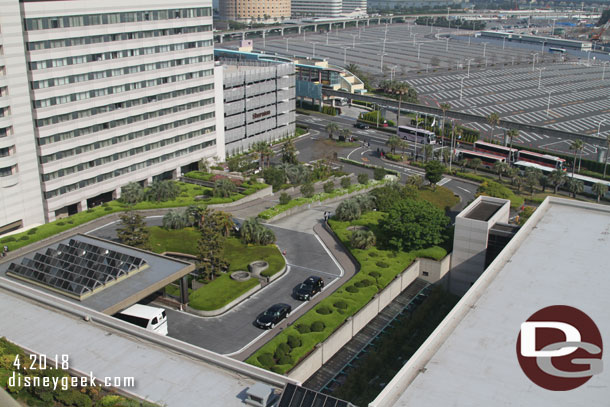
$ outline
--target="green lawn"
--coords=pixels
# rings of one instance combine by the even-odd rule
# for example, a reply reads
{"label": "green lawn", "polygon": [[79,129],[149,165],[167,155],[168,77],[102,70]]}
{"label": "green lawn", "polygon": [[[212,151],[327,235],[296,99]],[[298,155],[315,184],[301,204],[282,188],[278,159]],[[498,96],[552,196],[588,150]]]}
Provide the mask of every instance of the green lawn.
{"label": "green lawn", "polygon": [[[354,314],[369,302],[376,293],[388,285],[395,277],[412,263],[416,257],[430,257],[438,260],[447,255],[446,251],[438,246],[414,252],[394,252],[373,247],[366,250],[354,249],[350,247],[349,238],[352,232],[346,228],[355,225],[365,226],[374,231],[377,227],[378,220],[385,214],[381,212],[367,212],[358,220],[351,222],[329,221],[333,230],[360,263],[361,270],[334,293],[322,301],[252,355],[245,362],[283,374],[289,371],[313,350],[314,346],[327,338],[350,316]],[[291,346],[287,357],[282,358],[282,364],[277,356],[278,347],[285,347],[289,341],[298,346]],[[306,332],[316,325],[323,328],[315,332]]]}
{"label": "green lawn", "polygon": [[457,204],[460,200],[458,196],[457,198],[452,191],[442,186],[437,186],[434,191],[429,187],[424,187],[418,191],[418,197],[431,203],[441,210],[445,210],[446,208],[450,208]]}
{"label": "green lawn", "polygon": [[[209,311],[217,309],[229,303],[258,284],[258,279],[253,278],[244,282],[240,282],[230,279],[229,274],[222,274],[221,276],[192,292],[189,297],[189,304],[192,308]],[[226,242],[224,256],[230,262],[229,273],[238,270],[248,270],[248,264],[256,260],[266,260],[269,264],[269,268],[262,275],[271,276],[282,270],[285,265],[285,261],[279,250],[275,245],[261,246],[245,245],[236,237],[229,237]],[[179,230],[167,230],[161,227],[150,227],[150,245],[152,250],[157,253],[169,251],[197,255],[197,242],[200,237],[200,232],[194,228],[187,228]]]}

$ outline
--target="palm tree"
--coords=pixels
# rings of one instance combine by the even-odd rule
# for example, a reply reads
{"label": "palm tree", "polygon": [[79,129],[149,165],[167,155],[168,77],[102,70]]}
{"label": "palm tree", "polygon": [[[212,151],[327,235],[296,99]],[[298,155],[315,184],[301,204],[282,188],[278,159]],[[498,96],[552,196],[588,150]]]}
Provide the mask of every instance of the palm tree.
{"label": "palm tree", "polygon": [[187,226],[188,222],[187,218],[186,211],[181,211],[170,209],[163,217],[162,224],[165,229],[181,229]]}
{"label": "palm tree", "polygon": [[220,197],[225,198],[230,197],[233,193],[237,192],[237,188],[234,183],[229,180],[230,179],[219,179],[215,181],[213,193],[214,197]]}
{"label": "palm tree", "polygon": [[263,141],[258,141],[260,142],[255,142],[252,146],[251,150],[260,156],[259,160],[261,171],[264,167],[264,160],[265,154],[267,147],[267,143]]}
{"label": "palm tree", "polygon": [[592,187],[592,191],[597,197],[597,201],[599,204],[601,197],[603,197],[608,191],[608,187],[606,184],[602,183],[595,183]]}
{"label": "palm tree", "polygon": [[423,186],[424,180],[422,176],[418,175],[413,175],[408,177],[406,181],[406,185],[410,185],[418,189],[419,189]]}
{"label": "palm tree", "polygon": [[360,67],[356,64],[352,63],[345,65],[345,69],[353,74],[353,75],[358,76],[359,76],[360,71]]}
{"label": "palm tree", "polygon": [[400,147],[401,143],[402,145],[402,140],[396,135],[391,135],[386,142],[385,145],[389,147],[391,153],[395,153],[396,148]]}
{"label": "palm tree", "polygon": [[333,139],[333,135],[334,133],[339,131],[339,127],[336,123],[332,122],[328,124],[327,123],[325,130],[326,130],[328,134],[330,139]]}
{"label": "palm tree", "polygon": [[549,186],[549,181],[550,183],[549,177],[545,175],[541,175],[538,180],[543,192],[544,193],[547,186]]}
{"label": "palm tree", "polygon": [[297,151],[293,141],[292,139],[288,139],[284,144],[282,148],[282,156],[281,161],[284,163],[295,164],[299,163],[296,155]]}
{"label": "palm tree", "polygon": [[343,137],[345,141],[349,141],[350,137],[351,137],[351,133],[350,129],[346,128],[342,128],[340,131],[340,137]]}
{"label": "palm tree", "polygon": [[424,153],[424,162],[427,163],[428,159],[432,156],[433,152],[433,146],[428,144],[426,145],[425,145],[423,149]]}
{"label": "palm tree", "polygon": [[523,182],[523,178],[521,176],[517,175],[513,178],[513,182],[515,186],[516,184],[517,190],[517,192],[520,192],[520,189]]}
{"label": "palm tree", "polygon": [[147,199],[154,201],[166,201],[175,199],[179,195],[180,191],[180,188],[174,181],[168,180],[154,182],[147,191]]}
{"label": "palm tree", "polygon": [[235,226],[233,219],[231,214],[226,212],[220,211],[215,211],[213,215],[213,221],[216,227],[220,233],[226,237],[230,235],[231,231]]}
{"label": "palm tree", "polygon": [[499,181],[502,182],[502,174],[505,173],[508,167],[509,166],[505,163],[499,161],[494,164],[494,168],[497,173],[499,177]]}
{"label": "palm tree", "polygon": [[361,208],[359,202],[353,199],[349,199],[342,202],[337,208],[335,212],[336,218],[341,221],[351,221],[360,218],[361,214]]}
{"label": "palm tree", "polygon": [[274,155],[274,151],[272,149],[269,144],[265,143],[265,147],[262,152],[265,158],[266,158],[267,166],[268,168],[270,165],[270,158]]}
{"label": "palm tree", "polygon": [[470,161],[471,166],[474,170],[475,174],[477,174],[477,171],[478,169],[481,165],[482,164],[482,160],[478,158],[475,158],[471,160]]}
{"label": "palm tree", "polygon": [[516,178],[519,174],[519,172],[516,168],[510,167],[508,167],[506,171],[507,178],[508,177],[511,181],[511,185],[514,185],[515,176]]}
{"label": "palm tree", "polygon": [[576,140],[573,140],[570,146],[570,149],[574,151],[574,158],[572,176],[573,178],[575,171],[577,154],[580,152],[581,153],[584,147],[584,143],[583,141],[579,139],[574,139]]}
{"label": "palm tree", "polygon": [[533,196],[534,188],[538,183],[539,181],[539,177],[541,176],[541,171],[536,169],[531,169],[531,168],[526,171],[525,181],[526,185],[530,188],[530,192]]}
{"label": "palm tree", "polygon": [[[515,129],[510,129],[509,131],[508,129],[507,135],[510,139],[510,147],[512,151],[513,146],[513,142],[514,140],[519,138],[520,136],[519,130]],[[509,163],[510,163],[516,158],[509,155]]]}
{"label": "palm tree", "polygon": [[486,119],[488,123],[491,127],[490,132],[489,142],[493,139],[493,131],[495,130],[495,126],[499,124],[500,122],[500,117],[496,112],[492,112],[492,113],[488,115]]}
{"label": "palm tree", "polygon": [[125,203],[130,204],[135,204],[142,201],[144,198],[144,191],[142,187],[139,183],[135,182],[131,182],[121,188],[121,195],[120,200]]}
{"label": "palm tree", "polygon": [[567,187],[569,192],[572,193],[572,197],[576,199],[576,194],[583,192],[584,188],[584,184],[583,181],[572,178],[567,179]]}
{"label": "palm tree", "polygon": [[451,109],[451,105],[450,104],[445,102],[446,103],[442,103],[438,106],[442,109],[443,113],[443,120],[441,137],[441,143],[443,143],[443,140],[445,136],[445,127],[446,115],[446,111],[450,110]]}
{"label": "palm tree", "polygon": [[350,242],[352,247],[360,249],[366,249],[376,244],[376,238],[373,232],[369,230],[357,230],[352,233],[350,238]]}
{"label": "palm tree", "polygon": [[552,172],[549,176],[550,181],[553,186],[554,190],[554,194],[557,194],[558,188],[563,185],[566,181],[566,179],[565,175],[563,171],[559,169],[557,169]]}

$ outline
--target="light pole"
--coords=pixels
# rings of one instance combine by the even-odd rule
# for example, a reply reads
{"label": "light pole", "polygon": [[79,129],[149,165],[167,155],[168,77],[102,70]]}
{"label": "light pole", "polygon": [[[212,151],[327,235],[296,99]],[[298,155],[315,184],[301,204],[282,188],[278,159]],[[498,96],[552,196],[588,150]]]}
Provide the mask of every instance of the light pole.
{"label": "light pole", "polygon": [[462,101],[463,92],[463,88],[464,80],[468,78],[464,77],[463,77],[461,78],[460,95],[460,101]]}
{"label": "light pole", "polygon": [[383,74],[383,57],[388,54],[384,53],[381,53],[380,56],[381,56],[380,61],[380,69]]}
{"label": "light pole", "polygon": [[418,48],[418,52],[417,57],[419,61],[420,58],[420,51],[421,45],[424,43],[419,43],[417,44]]}
{"label": "light pole", "polygon": [[474,58],[469,58],[471,59],[467,59],[467,76],[469,79],[470,64],[473,59]]}
{"label": "light pole", "polygon": [[346,60],[346,50],[350,47],[342,47],[344,51],[344,66],[347,65]]}
{"label": "light pole", "polygon": [[606,66],[610,61],[604,61],[603,63],[602,61],[603,67],[602,77],[601,80],[603,81],[605,77],[605,72]]}
{"label": "light pole", "polygon": [[503,37],[503,44],[502,48],[504,51],[505,47],[505,43],[506,37]]}
{"label": "light pole", "polygon": [[484,47],[483,56],[484,59],[486,55],[486,47],[488,43],[489,42],[486,42],[482,43]]}
{"label": "light pole", "polygon": [[289,45],[288,47],[289,38],[284,39],[286,40],[286,53],[290,52],[289,51]]}
{"label": "light pole", "polygon": [[601,125],[603,122],[609,120],[607,119],[603,119],[599,122],[598,126],[597,135],[598,138],[600,138],[600,133]]}
{"label": "light pole", "polygon": [[549,90],[545,91],[549,94],[548,98],[547,107],[547,120],[549,116],[550,103],[551,97],[551,95],[552,91],[547,91]]}
{"label": "light pole", "polygon": [[590,56],[591,50],[588,50],[587,53],[588,57],[587,58],[587,66],[589,66],[590,58]]}
{"label": "light pole", "polygon": [[541,51],[541,55],[544,55],[544,48],[546,41],[543,40],[542,45]]}
{"label": "light pole", "polygon": [[551,36],[552,35],[554,35],[555,29],[554,31],[555,23],[557,19],[556,18],[551,20],[553,21]]}
{"label": "light pole", "polygon": [[316,42],[312,42],[313,49],[312,52],[312,58],[315,58],[315,50]]}
{"label": "light pole", "polygon": [[448,52],[448,46],[450,38],[448,36],[446,39],[446,52]]}
{"label": "light pole", "polygon": [[393,66],[390,71],[391,75],[391,79],[389,80],[393,81],[394,74],[396,70],[398,67],[398,65]]}
{"label": "light pole", "polygon": [[326,35],[326,45],[329,45],[329,32],[327,32]]}
{"label": "light pole", "polygon": [[352,34],[353,39],[353,43],[352,48],[355,48],[356,43],[356,39],[357,35],[356,34]]}
{"label": "light pole", "polygon": [[385,53],[386,42],[386,38],[385,40],[384,38],[383,45],[382,53]]}
{"label": "light pole", "polygon": [[532,72],[536,71],[535,70],[535,59],[538,54],[539,53],[535,53],[531,56],[533,57],[532,62]]}
{"label": "light pole", "polygon": [[539,69],[539,78],[538,89],[542,88],[541,87],[541,75],[543,70],[545,70],[545,68],[537,68],[538,71]]}

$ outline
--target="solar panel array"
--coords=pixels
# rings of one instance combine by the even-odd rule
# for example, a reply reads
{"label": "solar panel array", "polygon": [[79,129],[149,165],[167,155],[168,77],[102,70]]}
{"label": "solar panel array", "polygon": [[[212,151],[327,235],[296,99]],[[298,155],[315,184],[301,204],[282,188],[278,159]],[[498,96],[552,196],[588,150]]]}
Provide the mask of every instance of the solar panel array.
{"label": "solar panel array", "polygon": [[334,397],[295,385],[291,384],[286,384],[278,405],[278,407],[353,407],[352,404]]}
{"label": "solar panel array", "polygon": [[23,258],[20,264],[10,263],[7,273],[16,277],[32,281],[59,291],[72,297],[82,298],[107,285],[138,270],[148,263],[143,259],[73,239],[67,245],[62,243],[58,245],[57,249],[47,248],[46,253],[36,252],[32,258]]}

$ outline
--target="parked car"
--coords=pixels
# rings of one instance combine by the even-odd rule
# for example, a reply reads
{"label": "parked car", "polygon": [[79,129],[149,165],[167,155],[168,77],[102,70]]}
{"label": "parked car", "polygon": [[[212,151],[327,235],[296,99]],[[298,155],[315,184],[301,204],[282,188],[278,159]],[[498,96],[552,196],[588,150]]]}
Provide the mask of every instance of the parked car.
{"label": "parked car", "polygon": [[314,276],[310,276],[302,283],[296,288],[295,292],[295,296],[298,300],[307,301],[311,299],[314,295],[320,292],[324,286],[324,282],[322,278]]}
{"label": "parked car", "polygon": [[358,122],[353,126],[359,129],[368,129],[370,128],[369,125],[366,124],[361,122]]}
{"label": "parked car", "polygon": [[283,303],[279,303],[272,306],[258,316],[253,324],[262,329],[271,329],[289,315],[291,311],[291,306]]}
{"label": "parked car", "polygon": [[232,217],[232,220],[234,224],[233,226],[233,230],[237,233],[239,233],[241,228],[242,221],[234,217]]}

